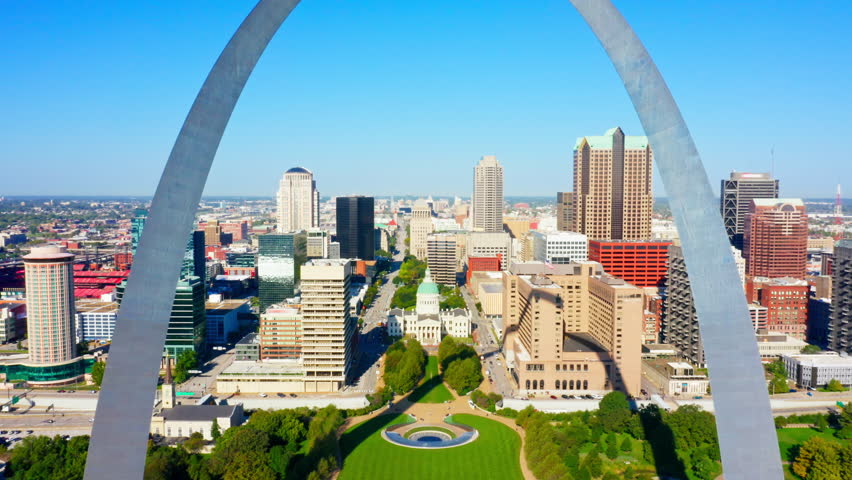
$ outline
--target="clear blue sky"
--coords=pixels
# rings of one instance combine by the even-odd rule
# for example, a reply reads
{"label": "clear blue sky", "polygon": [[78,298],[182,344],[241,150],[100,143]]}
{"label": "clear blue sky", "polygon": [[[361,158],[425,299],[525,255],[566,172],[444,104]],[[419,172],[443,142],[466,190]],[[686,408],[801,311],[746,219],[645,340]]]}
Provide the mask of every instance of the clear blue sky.
{"label": "clear blue sky", "polygon": [[[482,154],[494,154],[506,167],[506,195],[549,195],[571,188],[571,151],[577,136],[597,135],[618,124],[629,134],[642,134],[635,112],[604,52],[567,0],[515,1],[433,0],[303,0],[272,42],[247,85],[223,139],[204,194],[213,195],[272,195],[283,170],[298,165],[314,170],[321,194],[470,194],[473,166]],[[215,59],[253,4],[251,0],[168,2],[0,2],[0,165],[3,179],[0,194],[151,194],[190,105]],[[783,196],[831,196],[838,181],[852,191],[852,156],[849,145],[852,104],[852,2],[724,2],[615,0],[660,67],[692,131],[714,187],[731,169],[763,171],[769,168],[772,145]],[[665,194],[657,176],[654,193]]]}

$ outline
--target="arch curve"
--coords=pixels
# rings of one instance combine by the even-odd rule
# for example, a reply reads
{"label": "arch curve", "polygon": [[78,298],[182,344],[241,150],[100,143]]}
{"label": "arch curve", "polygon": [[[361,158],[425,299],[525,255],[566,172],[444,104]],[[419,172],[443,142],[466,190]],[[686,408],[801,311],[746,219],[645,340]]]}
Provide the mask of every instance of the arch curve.
{"label": "arch curve", "polygon": [[[260,0],[232,37],[209,73],[180,131],[158,185],[119,313],[111,352],[96,413],[85,475],[86,480],[143,477],[152,398],[143,392],[154,392],[183,248],[216,151],[236,102],[265,47],[300,0]],[[747,318],[747,309],[722,223],[703,165],[684,121],[660,73],[633,30],[609,0],[570,0],[600,41],[622,79],[652,145],[681,238],[684,255],[692,273],[691,282],[706,357],[710,366],[721,452],[727,479],[782,478],[781,464],[758,352]]]}

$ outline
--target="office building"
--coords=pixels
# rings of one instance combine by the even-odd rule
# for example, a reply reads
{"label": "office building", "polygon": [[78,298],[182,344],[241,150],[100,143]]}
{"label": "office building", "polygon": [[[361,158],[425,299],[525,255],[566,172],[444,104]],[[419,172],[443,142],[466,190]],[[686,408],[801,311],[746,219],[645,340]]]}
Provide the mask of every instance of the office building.
{"label": "office building", "polygon": [[463,337],[471,337],[471,313],[467,308],[440,309],[441,296],[437,284],[432,281],[430,270],[427,268],[424,279],[418,287],[416,295],[416,307],[414,311],[409,311],[397,308],[389,310],[387,318],[387,334],[394,337],[409,336],[414,338],[424,345],[438,345],[444,336]]}
{"label": "office building", "polygon": [[[177,282],[164,348],[164,355],[178,359],[183,352],[193,350],[201,356],[206,352],[206,323],[205,294],[204,285],[201,279],[197,277],[186,277]],[[116,298],[120,306],[126,287],[126,283],[122,283],[116,290]]]}
{"label": "office building", "polygon": [[353,271],[353,262],[347,259],[329,260],[313,259],[304,265],[301,272],[302,292],[302,359],[305,378],[304,383],[305,392],[327,392],[340,390],[350,379],[355,355],[355,336],[357,324],[356,319],[349,314],[350,292],[350,281]]}
{"label": "office building", "polygon": [[746,273],[751,276],[774,278],[787,276],[801,279],[805,278],[807,254],[808,222],[804,204],[800,199],[754,199],[745,220],[743,247],[743,255],[746,260]]}
{"label": "office building", "polygon": [[808,313],[808,301],[810,287],[806,281],[789,277],[770,279],[762,277],[749,277],[746,286],[746,298],[751,303],[756,303],[766,308],[767,319],[766,327],[769,331],[783,333],[804,340],[806,336]]}
{"label": "office building", "polygon": [[93,341],[111,341],[114,333],[118,309],[118,304],[113,301],[105,301],[98,299],[80,299],[76,300],[75,317],[76,342],[84,341],[88,342]]}
{"label": "office building", "polygon": [[412,208],[410,228],[409,253],[422,261],[427,258],[427,236],[434,231],[432,220],[432,211],[424,199],[418,199],[414,204]]}
{"label": "office building", "polygon": [[301,312],[301,305],[295,304],[280,304],[269,307],[260,317],[259,339],[260,345],[260,358],[265,360],[274,359],[297,359],[301,358],[302,338],[302,326],[303,318]]}
{"label": "office building", "polygon": [[288,298],[293,297],[295,293],[295,281],[296,275],[294,234],[268,234],[258,236],[258,255],[257,259],[258,277],[258,294],[261,312],[271,305],[282,302]]}
{"label": "office building", "polygon": [[837,242],[834,253],[834,259],[832,269],[832,290],[831,311],[828,329],[828,345],[831,350],[838,352],[844,352],[852,354],[852,240],[845,239]]}
{"label": "office building", "polygon": [[329,249],[330,237],[327,231],[316,229],[312,229],[307,232],[306,245],[306,255],[308,259],[321,258],[329,258]]}
{"label": "office building", "polygon": [[131,252],[134,256],[141,238],[148,212],[147,209],[138,208],[134,210],[134,216],[131,222]]}
{"label": "office building", "polygon": [[[248,361],[255,362],[261,360],[260,353],[260,338],[257,332],[253,332],[247,334],[235,344],[234,351],[234,361]],[[227,368],[224,372],[228,372]]]}
{"label": "office building", "polygon": [[631,284],[640,287],[664,287],[667,270],[669,241],[656,241],[642,240],[632,241],[610,240],[589,240],[589,260],[600,263],[606,272]]}
{"label": "office building", "polygon": [[816,389],[825,387],[832,379],[837,380],[846,388],[852,387],[852,357],[840,355],[836,352],[823,352],[815,354],[803,354],[785,355],[781,357],[785,365],[789,379],[795,382],[797,386]]}
{"label": "office building", "polygon": [[218,246],[223,244],[222,239],[222,230],[219,224],[218,220],[212,220],[199,225],[199,229],[203,232],[205,245],[214,246]]}
{"label": "office building", "polygon": [[468,237],[467,242],[467,257],[496,257],[500,259],[502,269],[507,269],[512,255],[511,238],[509,234],[504,232],[471,232]]}
{"label": "office building", "polygon": [[779,182],[767,173],[732,172],[729,179],[721,181],[720,204],[720,210],[723,218],[723,222],[731,244],[737,249],[742,250],[745,230],[745,219],[750,209],[753,199],[768,199],[779,198]]}
{"label": "office building", "polygon": [[783,355],[794,355],[799,354],[804,347],[808,345],[805,341],[785,334],[766,331],[767,330],[761,330],[756,333],[759,354],[763,363],[773,362]]}
{"label": "office building", "polygon": [[829,348],[829,339],[831,312],[832,303],[830,298],[817,298],[811,297],[808,301],[808,313],[806,341],[811,344],[816,345],[825,350]]}
{"label": "office building", "polygon": [[685,261],[681,247],[672,245],[669,249],[669,253],[665,297],[663,301],[663,318],[662,335],[664,343],[672,345],[686,358],[692,363],[702,367],[705,363],[697,316],[694,306],[690,283]]}
{"label": "office building", "polygon": [[641,289],[604,273],[600,265],[594,262],[549,266],[540,262],[514,263],[503,277],[503,299],[504,349],[508,366],[520,390],[530,393],[620,390],[633,395],[639,394],[641,381],[640,365],[642,340],[643,302]]}
{"label": "office building", "polygon": [[643,376],[663,394],[669,396],[691,398],[696,395],[702,396],[708,393],[709,381],[707,376],[697,372],[695,367],[685,362],[678,362],[665,359],[648,359],[642,361]]}
{"label": "office building", "polygon": [[340,255],[340,251],[341,251],[339,242],[330,242],[329,245],[329,251],[328,258],[331,259],[337,259],[341,258]]}
{"label": "office building", "polygon": [[501,257],[494,256],[496,257],[467,257],[466,278],[465,280],[466,284],[470,284],[472,275],[477,272],[497,272],[501,271]]}
{"label": "office building", "polygon": [[235,299],[231,300],[223,299],[221,295],[211,295],[205,306],[206,310],[206,338],[208,346],[217,345],[222,345],[235,341],[234,335],[239,333],[240,329],[239,320],[241,315],[247,315],[251,313],[251,309],[248,300],[242,299]]}
{"label": "office building", "polygon": [[546,232],[532,231],[534,260],[546,263],[557,264],[565,264],[586,261],[588,258],[588,239],[585,235],[574,232]]}
{"label": "office building", "polygon": [[497,161],[495,156],[483,156],[479,162],[474,168],[474,181],[472,203],[472,227],[473,231],[494,232],[503,232],[503,182],[504,174],[502,165]]}
{"label": "office building", "polygon": [[574,226],[571,230],[585,234],[590,239],[645,240],[651,238],[651,220],[653,203],[652,190],[652,171],[653,155],[646,136],[627,136],[617,127],[607,131],[603,136],[589,136],[578,138],[574,151]]}
{"label": "office building", "polygon": [[319,226],[319,196],[312,172],[302,167],[294,167],[285,172],[280,181],[277,196],[277,233],[287,233],[304,231]]}
{"label": "office building", "polygon": [[185,251],[181,269],[180,278],[195,277],[206,279],[205,233],[201,231],[192,231],[190,235]]}
{"label": "office building", "polygon": [[374,201],[373,197],[358,196],[336,197],[336,238],[340,245],[339,258],[374,260]]}
{"label": "office building", "polygon": [[74,255],[67,252],[64,247],[48,246],[34,247],[24,258],[27,312],[27,327],[29,359],[32,364],[49,364],[67,362],[77,357],[74,319],[75,313],[73,281],[73,267]]}
{"label": "office building", "polygon": [[429,268],[434,275],[435,282],[447,286],[456,286],[456,274],[458,270],[457,239],[457,235],[453,233],[436,233],[428,235],[426,240],[427,246],[427,263]]}
{"label": "office building", "polygon": [[557,192],[556,201],[557,230],[562,231],[571,231],[574,227],[573,212],[574,214],[573,197],[573,192]]}

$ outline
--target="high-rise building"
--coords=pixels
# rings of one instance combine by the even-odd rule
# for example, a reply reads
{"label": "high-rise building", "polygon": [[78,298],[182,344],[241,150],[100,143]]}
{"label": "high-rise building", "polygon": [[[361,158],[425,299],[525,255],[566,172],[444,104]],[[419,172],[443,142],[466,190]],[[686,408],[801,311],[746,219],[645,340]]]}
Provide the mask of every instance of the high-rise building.
{"label": "high-rise building", "polygon": [[280,303],[289,298],[294,296],[295,290],[296,267],[295,262],[295,234],[267,234],[258,236],[258,255],[257,259],[258,279],[258,294],[261,312],[271,305]]}
{"label": "high-rise building", "polygon": [[574,226],[571,230],[586,234],[589,239],[644,240],[651,238],[651,222],[653,202],[652,191],[652,172],[653,154],[646,136],[626,136],[618,126],[609,130],[602,136],[589,136],[578,138],[574,151]]}
{"label": "high-rise building", "polygon": [[75,313],[73,271],[74,255],[67,252],[64,247],[50,246],[34,247],[30,253],[24,256],[27,314],[27,328],[29,355],[30,362],[37,364],[49,364],[67,362],[77,357],[75,337]]}
{"label": "high-rise building", "polygon": [[203,231],[204,237],[204,241],[205,245],[217,245],[217,246],[222,244],[222,229],[220,225],[218,220],[210,220],[212,221],[205,222],[203,227],[199,226]]}
{"label": "high-rise building", "polygon": [[562,231],[571,231],[574,227],[573,214],[574,207],[573,192],[557,192],[556,201],[557,230]]}
{"label": "high-rise building", "polygon": [[148,212],[147,209],[138,208],[134,210],[134,216],[131,222],[131,253],[135,255],[144,227]]}
{"label": "high-rise building", "polygon": [[642,290],[604,273],[600,265],[594,262],[549,266],[539,262],[515,263],[503,275],[503,291],[504,347],[514,360],[509,366],[521,389],[528,392],[595,391],[620,390],[633,395],[640,390],[641,376],[640,364],[644,317]]}
{"label": "high-rise building", "polygon": [[421,260],[425,260],[427,256],[427,236],[434,231],[432,220],[432,210],[423,199],[418,199],[414,204],[412,208],[410,226],[410,230],[409,253],[417,258]]}
{"label": "high-rise building", "polygon": [[287,233],[304,231],[319,226],[319,196],[312,172],[302,167],[294,167],[285,172],[279,183],[279,189],[277,193],[277,232],[282,233]]}
{"label": "high-rise building", "polygon": [[347,259],[315,259],[307,262],[302,268],[301,274],[302,328],[302,356],[305,375],[305,392],[336,391],[340,389],[350,380],[352,367],[354,363],[356,320],[349,315],[350,293],[350,281],[353,271],[353,262]]}
{"label": "high-rise building", "polygon": [[474,168],[474,180],[472,204],[472,227],[474,231],[495,232],[502,232],[503,196],[503,181],[504,175],[502,165],[497,161],[495,156],[483,156],[479,162]]}
{"label": "high-rise building", "polygon": [[194,276],[202,279],[206,279],[205,234],[203,231],[192,231],[185,251],[180,275],[180,279]]}
{"label": "high-rise building", "polygon": [[674,345],[680,353],[692,363],[701,366],[705,364],[703,346],[701,340],[697,316],[693,301],[691,287],[682,248],[678,246],[673,245],[668,248],[669,253],[665,296],[664,301],[662,335],[664,343]]}
{"label": "high-rise building", "polygon": [[531,232],[533,240],[533,260],[553,264],[565,264],[586,261],[588,258],[588,240],[586,236],[582,234],[574,232],[544,232],[535,231]]}
{"label": "high-rise building", "polygon": [[[197,277],[186,277],[177,282],[164,348],[164,354],[176,359],[185,351],[193,350],[200,355],[204,353],[206,349],[206,295],[202,279]],[[122,302],[126,287],[125,281],[116,288],[116,298],[119,304]]]}
{"label": "high-rise building", "polygon": [[312,229],[307,232],[306,245],[306,255],[308,259],[319,258],[329,258],[329,249],[330,237],[326,231],[317,229]]}
{"label": "high-rise building", "polygon": [[340,245],[340,257],[353,259],[374,260],[374,198],[363,196],[336,197],[336,237]]}
{"label": "high-rise building", "polygon": [[721,181],[720,204],[720,210],[723,218],[723,222],[731,244],[738,249],[742,250],[745,230],[745,219],[750,209],[753,199],[766,199],[779,198],[779,182],[768,173],[731,172],[729,179]]}
{"label": "high-rise building", "polygon": [[264,360],[271,359],[297,359],[301,357],[302,339],[302,322],[301,305],[295,304],[281,304],[269,307],[260,317],[259,335],[260,339],[260,358]]}
{"label": "high-rise building", "polygon": [[828,327],[828,347],[832,350],[838,352],[844,352],[852,354],[852,240],[845,239],[837,242],[834,251],[834,258],[832,268],[832,291],[831,310]]}
{"label": "high-rise building", "polygon": [[606,272],[631,284],[640,287],[664,287],[667,269],[669,241],[634,241],[612,240],[590,240],[589,245],[589,260],[600,262]]}
{"label": "high-rise building", "polygon": [[467,242],[467,257],[499,257],[501,266],[504,270],[508,269],[512,252],[512,245],[510,235],[505,232],[471,232],[468,237]]}
{"label": "high-rise building", "polygon": [[803,279],[806,273],[808,222],[804,204],[800,199],[754,199],[745,221],[745,231],[743,245],[743,255],[746,261],[746,273],[751,276],[775,278],[788,276]]}
{"label": "high-rise building", "polygon": [[451,286],[455,286],[456,282],[456,275],[458,267],[457,242],[457,235],[453,233],[437,233],[428,235],[427,240],[427,254],[426,256],[429,270],[432,272],[435,283]]}
{"label": "high-rise building", "polygon": [[769,331],[783,333],[796,338],[804,340],[806,336],[808,313],[808,302],[810,286],[806,281],[789,277],[772,279],[761,277],[749,277],[746,284],[746,298],[751,303],[755,303],[767,309],[766,327]]}

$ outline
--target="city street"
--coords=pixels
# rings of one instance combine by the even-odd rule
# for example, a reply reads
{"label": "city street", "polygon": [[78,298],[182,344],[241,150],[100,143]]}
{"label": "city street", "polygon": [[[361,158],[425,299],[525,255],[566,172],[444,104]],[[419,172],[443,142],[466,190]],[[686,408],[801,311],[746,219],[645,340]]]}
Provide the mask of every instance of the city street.
{"label": "city street", "polygon": [[459,288],[468,308],[471,312],[473,328],[478,340],[476,347],[478,353],[485,358],[482,362],[484,374],[488,383],[488,376],[485,372],[490,372],[490,377],[494,382],[489,384],[491,390],[505,397],[511,397],[513,393],[513,386],[498,341],[492,332],[491,322],[482,318],[476,308],[474,299],[470,295],[466,287]]}
{"label": "city street", "polygon": [[229,350],[223,351],[217,356],[208,361],[198,369],[203,373],[192,376],[184,383],[178,386],[176,391],[181,392],[191,392],[196,394],[192,396],[198,397],[215,392],[216,377],[226,368],[231,365],[234,359],[234,349],[232,346]]}

